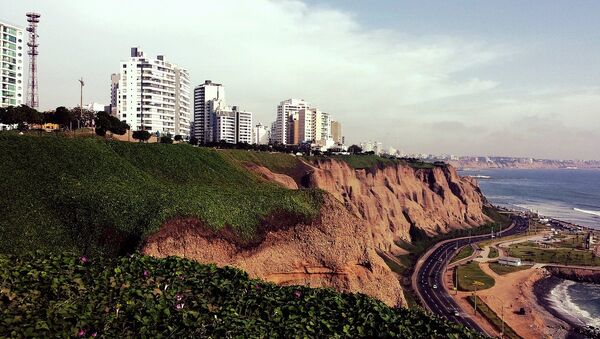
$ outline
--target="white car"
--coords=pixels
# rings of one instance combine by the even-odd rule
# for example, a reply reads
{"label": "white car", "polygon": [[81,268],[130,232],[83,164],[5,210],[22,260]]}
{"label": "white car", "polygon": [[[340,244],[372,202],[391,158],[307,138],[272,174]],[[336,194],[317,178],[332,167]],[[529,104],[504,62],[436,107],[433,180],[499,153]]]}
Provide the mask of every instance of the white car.
{"label": "white car", "polygon": [[437,284],[434,284],[433,287],[435,289],[437,289]]}

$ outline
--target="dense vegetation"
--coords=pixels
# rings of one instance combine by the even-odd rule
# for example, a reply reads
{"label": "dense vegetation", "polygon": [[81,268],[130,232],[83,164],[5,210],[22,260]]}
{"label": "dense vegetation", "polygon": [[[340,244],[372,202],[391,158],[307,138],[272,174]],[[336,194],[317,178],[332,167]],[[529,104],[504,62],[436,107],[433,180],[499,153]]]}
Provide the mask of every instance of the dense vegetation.
{"label": "dense vegetation", "polygon": [[314,217],[318,213],[322,198],[319,190],[288,190],[262,180],[215,150],[187,145],[144,144],[106,141],[98,137],[74,138],[51,136],[36,137],[7,132],[0,134],[0,198],[0,231],[0,253],[22,253],[32,250],[68,250],[80,253],[95,253],[118,254],[131,251],[141,239],[158,228],[166,220],[177,217],[198,217],[209,228],[216,230],[229,226],[243,242],[252,239],[264,218],[277,213],[304,220]]}
{"label": "dense vegetation", "polygon": [[38,253],[22,257],[0,256],[0,337],[104,337],[111,338],[134,337],[335,337],[473,338],[478,336],[463,327],[429,315],[418,309],[393,309],[376,300],[361,294],[340,294],[328,289],[314,289],[306,287],[278,287],[272,284],[250,279],[244,272],[231,268],[218,268],[213,265],[204,265],[178,258],[157,259],[136,255],[112,259],[91,258],[66,255],[49,256]]}

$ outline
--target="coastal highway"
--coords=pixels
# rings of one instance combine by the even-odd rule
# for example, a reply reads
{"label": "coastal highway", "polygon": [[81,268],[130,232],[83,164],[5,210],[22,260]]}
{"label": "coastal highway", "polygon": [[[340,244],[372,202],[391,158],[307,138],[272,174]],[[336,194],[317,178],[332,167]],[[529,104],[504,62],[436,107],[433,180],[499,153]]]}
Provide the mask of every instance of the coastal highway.
{"label": "coastal highway", "polygon": [[[457,322],[482,333],[487,334],[468,314],[460,312],[460,308],[451,296],[450,291],[446,289],[444,282],[444,273],[449,262],[455,253],[463,247],[483,240],[490,239],[491,234],[445,240],[437,244],[418,260],[412,279],[413,288],[417,293],[423,305],[431,312],[445,318],[450,321]],[[528,225],[527,219],[520,217],[515,217],[512,226],[496,234],[497,237],[503,237],[521,233],[527,231]]]}

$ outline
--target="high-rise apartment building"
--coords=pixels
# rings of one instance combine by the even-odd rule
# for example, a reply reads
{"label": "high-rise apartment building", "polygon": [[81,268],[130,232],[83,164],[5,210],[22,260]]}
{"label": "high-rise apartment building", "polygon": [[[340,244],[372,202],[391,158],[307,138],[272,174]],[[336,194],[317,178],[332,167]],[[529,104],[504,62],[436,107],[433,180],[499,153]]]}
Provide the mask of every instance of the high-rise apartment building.
{"label": "high-rise apartment building", "polygon": [[111,98],[109,112],[112,116],[117,116],[117,110],[119,93],[118,93],[120,78],[120,74],[118,73],[115,73],[111,74],[111,89],[110,94]]}
{"label": "high-rise apartment building", "polygon": [[24,46],[24,32],[22,28],[4,22],[0,22],[0,60],[1,78],[0,107],[17,106],[25,103],[24,90],[24,57],[25,53]]}
{"label": "high-rise apartment building", "polygon": [[225,102],[225,90],[223,85],[216,83],[214,83],[210,80],[206,80],[203,84],[196,86],[194,90],[194,119],[193,126],[194,136],[201,142],[208,142],[213,140],[212,133],[212,126],[214,125],[212,121],[211,108],[210,102],[215,100],[220,101],[224,104]]}
{"label": "high-rise apartment building", "polygon": [[211,107],[212,139],[208,141],[217,142],[224,141],[230,143],[236,143],[240,142],[252,144],[252,132],[253,113],[241,110],[236,106],[230,107]]}
{"label": "high-rise apartment building", "polygon": [[[131,130],[146,130],[153,133],[157,132],[168,135],[181,135],[185,138],[189,137],[192,116],[191,111],[189,74],[186,70],[165,60],[164,56],[159,55],[155,58],[147,58],[139,48],[134,47],[128,60],[120,63],[120,68],[117,93],[117,117],[131,126]],[[111,75],[111,80],[115,80]]]}
{"label": "high-rise apartment building", "polygon": [[302,99],[288,99],[281,102],[280,103],[277,108],[277,114],[274,128],[272,137],[272,141],[283,144],[291,144],[290,136],[292,134],[288,132],[288,126],[290,122],[290,118],[293,114],[297,114],[301,109],[309,108],[310,104]]}
{"label": "high-rise apartment building", "polygon": [[[293,142],[294,144],[307,142],[325,145],[331,138],[331,120],[329,114],[316,108],[305,108],[300,110],[297,114],[298,125],[297,130],[298,136],[296,137],[295,125],[290,125],[289,131],[293,131],[290,135],[294,135]],[[293,115],[292,123],[295,118],[295,115]]]}
{"label": "high-rise apartment building", "polygon": [[333,140],[336,144],[343,144],[342,135],[342,127],[340,122],[332,120],[331,123],[331,136]]}
{"label": "high-rise apartment building", "polygon": [[254,127],[253,132],[253,136],[252,143],[255,144],[260,145],[264,145],[269,144],[271,131],[270,127],[264,125],[260,123]]}

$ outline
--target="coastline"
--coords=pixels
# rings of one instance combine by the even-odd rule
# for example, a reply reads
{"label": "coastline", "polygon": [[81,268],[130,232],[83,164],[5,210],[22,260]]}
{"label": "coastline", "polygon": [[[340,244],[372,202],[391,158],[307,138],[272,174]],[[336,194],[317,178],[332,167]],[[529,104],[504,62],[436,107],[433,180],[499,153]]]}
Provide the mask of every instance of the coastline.
{"label": "coastline", "polygon": [[561,312],[550,297],[553,289],[554,289],[565,280],[550,274],[548,276],[535,282],[532,289],[538,304],[542,306],[545,310],[551,314],[556,318],[561,320],[569,326],[566,338],[573,338],[577,339],[582,338],[591,338],[581,333],[586,329],[586,325],[576,318],[565,312]]}

